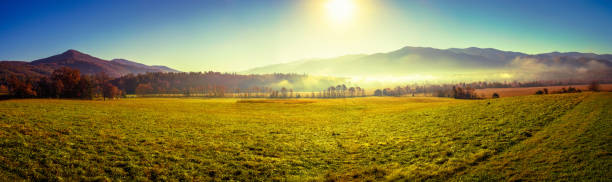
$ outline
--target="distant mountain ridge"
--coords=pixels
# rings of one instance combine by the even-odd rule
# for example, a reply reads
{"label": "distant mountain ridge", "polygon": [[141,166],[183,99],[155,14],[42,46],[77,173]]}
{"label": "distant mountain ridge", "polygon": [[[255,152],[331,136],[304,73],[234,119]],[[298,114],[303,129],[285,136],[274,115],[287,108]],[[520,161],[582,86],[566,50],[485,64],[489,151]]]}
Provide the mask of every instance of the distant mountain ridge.
{"label": "distant mountain ridge", "polygon": [[395,51],[384,53],[379,53],[367,55],[355,55],[324,59],[316,59],[279,64],[255,68],[246,71],[242,73],[258,74],[279,72],[284,73],[305,73],[313,75],[374,77],[379,76],[388,76],[399,77],[411,75],[460,75],[468,77],[476,77],[485,73],[504,73],[496,76],[503,77],[513,77],[517,79],[569,79],[573,78],[588,79],[607,79],[612,78],[612,55],[608,54],[579,53],[575,52],[562,53],[556,52],[532,55],[518,52],[505,51],[489,48],[481,48],[473,47],[462,49],[457,48],[443,49],[438,49],[426,47],[411,47],[407,46]]}
{"label": "distant mountain ridge", "polygon": [[30,62],[16,61],[0,61],[0,73],[34,76],[40,76],[47,75],[53,72],[53,70],[63,67],[68,67],[79,70],[83,74],[94,74],[103,72],[112,77],[118,77],[129,74],[138,74],[150,72],[179,72],[179,71],[163,66],[150,66],[135,62],[123,59],[115,59],[108,61],[71,49],[60,54]]}

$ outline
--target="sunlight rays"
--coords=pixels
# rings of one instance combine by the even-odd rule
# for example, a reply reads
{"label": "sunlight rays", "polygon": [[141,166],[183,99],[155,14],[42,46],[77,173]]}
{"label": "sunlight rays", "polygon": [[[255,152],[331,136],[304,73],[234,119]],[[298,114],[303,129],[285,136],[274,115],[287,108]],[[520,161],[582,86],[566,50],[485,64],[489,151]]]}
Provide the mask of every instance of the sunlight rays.
{"label": "sunlight rays", "polygon": [[327,14],[328,18],[332,21],[336,23],[344,23],[354,17],[356,9],[356,5],[354,1],[352,0],[329,0],[329,1],[325,3],[325,7]]}

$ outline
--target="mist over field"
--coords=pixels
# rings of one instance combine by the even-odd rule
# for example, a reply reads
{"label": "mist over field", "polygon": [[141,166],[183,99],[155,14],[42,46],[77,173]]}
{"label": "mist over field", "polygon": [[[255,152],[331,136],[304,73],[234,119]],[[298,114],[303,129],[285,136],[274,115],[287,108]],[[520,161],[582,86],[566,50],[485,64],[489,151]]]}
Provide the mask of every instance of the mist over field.
{"label": "mist over field", "polygon": [[352,78],[353,83],[370,84],[383,84],[420,82],[443,83],[485,81],[525,81],[548,80],[610,80],[612,76],[612,55],[606,54],[601,55],[582,53],[551,53],[532,55],[521,53],[471,47],[464,49],[440,49],[417,47],[406,47],[392,52],[367,55],[352,55],[335,58],[306,60],[255,68],[243,72],[246,73],[273,73],[278,72],[301,73]]}

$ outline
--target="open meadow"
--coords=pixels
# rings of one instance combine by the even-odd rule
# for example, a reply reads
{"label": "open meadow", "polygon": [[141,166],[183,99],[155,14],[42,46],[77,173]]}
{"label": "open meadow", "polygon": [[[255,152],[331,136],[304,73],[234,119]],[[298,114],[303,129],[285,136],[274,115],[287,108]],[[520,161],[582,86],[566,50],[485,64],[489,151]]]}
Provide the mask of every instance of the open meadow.
{"label": "open meadow", "polygon": [[454,181],[477,180],[574,180],[602,181],[611,179],[612,161],[612,93],[586,93],[525,96],[483,100],[465,100],[417,97],[374,97],[343,99],[308,99],[286,100],[256,99],[215,99],[145,98],[102,101],[40,99],[0,101],[0,181],[25,180],[46,181],[144,181],[185,180],[192,181],[225,180],[254,181],[283,180],[291,181],[410,180]]}
{"label": "open meadow", "polygon": [[607,181],[612,182],[612,23],[612,0],[517,1],[331,0],[183,0],[171,1],[115,0],[59,1],[39,0],[11,0],[0,3],[0,175],[0,181],[86,181],[106,182],[113,181],[297,181],[333,182],[356,181]]}
{"label": "open meadow", "polygon": [[[498,93],[500,97],[510,97],[517,96],[534,95],[537,91],[547,89],[551,93],[555,92],[559,92],[563,89],[567,89],[567,88],[571,87],[585,91],[589,91],[589,85],[571,85],[567,86],[555,86],[533,87],[509,88],[494,88],[476,89],[476,94],[484,96],[484,98],[491,98],[494,93]],[[600,90],[605,91],[612,91],[612,84],[600,84]]]}

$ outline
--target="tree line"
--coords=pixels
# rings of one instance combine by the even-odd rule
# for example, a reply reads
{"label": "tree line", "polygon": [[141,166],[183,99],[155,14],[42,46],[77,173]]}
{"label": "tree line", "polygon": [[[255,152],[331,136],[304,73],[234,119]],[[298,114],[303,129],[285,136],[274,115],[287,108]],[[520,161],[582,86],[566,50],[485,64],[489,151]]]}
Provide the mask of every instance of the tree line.
{"label": "tree line", "polygon": [[89,99],[101,97],[105,99],[110,98],[118,98],[123,94],[120,89],[111,83],[109,77],[102,73],[94,75],[82,75],[79,70],[64,67],[53,71],[51,75],[40,77],[20,77],[15,75],[5,76],[2,82],[6,84],[9,96],[15,98],[72,98]]}
{"label": "tree line", "polygon": [[274,91],[278,91],[282,88],[304,91],[311,91],[315,90],[323,85],[332,85],[344,82],[344,79],[331,77],[315,77],[303,74],[283,74],[279,73],[271,74],[256,74],[244,75],[232,73],[223,73],[210,71],[208,72],[202,72],[160,73],[150,73],[134,75],[130,74],[111,81],[127,94],[147,95],[148,94],[178,94],[188,96],[197,96],[220,97],[227,95],[245,95],[251,97],[261,97],[268,95]]}
{"label": "tree line", "polygon": [[[65,67],[55,70],[50,76],[30,77],[22,75],[5,75],[0,78],[0,86],[6,85],[9,96],[15,98],[79,98],[83,99],[104,98],[116,98],[128,95],[153,96],[188,96],[211,97],[256,97],[285,98],[308,97],[341,97],[356,96],[359,91],[363,92],[361,88],[347,87],[343,85],[338,85],[338,91],[334,90],[317,95],[313,94],[305,94],[304,92],[317,88],[321,85],[330,85],[344,81],[345,79],[329,77],[311,77],[307,75],[291,74],[284,74],[242,75],[233,73],[207,72],[156,73],[130,74],[117,78],[109,78],[104,72],[93,75],[82,75],[78,70]],[[308,85],[314,80],[318,85]],[[293,87],[286,87],[282,85],[287,85]],[[294,89],[301,92],[296,91],[294,96]]]}
{"label": "tree line", "polygon": [[[554,94],[573,93],[579,93],[583,91],[581,89],[570,86],[566,87],[568,88],[561,88],[561,90],[557,91],[550,91],[550,93],[548,88],[540,89],[542,90],[537,90],[535,94],[538,95],[549,94]],[[601,91],[600,85],[599,81],[593,81],[588,85],[587,89],[590,91],[597,92]]]}
{"label": "tree line", "polygon": [[[283,74],[243,75],[232,73],[209,72],[171,73],[160,73],[130,74],[117,78],[111,78],[103,73],[92,75],[84,75],[78,70],[65,67],[53,71],[51,75],[39,77],[30,77],[22,75],[3,75],[0,79],[0,92],[6,90],[9,96],[15,98],[78,98],[82,99],[105,98],[117,98],[129,95],[152,96],[180,96],[215,97],[266,98],[331,98],[364,97],[370,94],[376,96],[424,96],[447,97],[462,99],[469,99],[484,98],[484,95],[476,95],[475,89],[492,88],[508,88],[563,85],[568,84],[577,84],[570,81],[563,82],[558,81],[508,82],[479,82],[448,84],[409,84],[392,88],[377,89],[372,93],[366,93],[366,89],[356,86],[347,86],[341,83],[343,79],[330,77],[316,78],[317,85],[307,85],[314,80],[307,75],[291,74]],[[575,92],[570,87],[566,92]],[[548,90],[543,90],[541,94],[545,94]],[[599,87],[598,83],[594,87]]]}
{"label": "tree line", "polygon": [[474,99],[481,98],[475,94],[475,89],[467,84],[444,84],[434,85],[436,84],[428,85],[415,85],[397,86],[393,88],[376,89],[373,94],[375,96],[393,96],[397,97],[406,95],[413,96],[419,95],[420,96],[448,97],[456,98],[461,99]]}
{"label": "tree line", "polygon": [[[413,96],[417,95],[422,96],[447,97],[461,99],[476,99],[485,98],[485,95],[477,95],[475,92],[476,89],[492,88],[510,88],[533,87],[556,86],[562,85],[583,84],[585,82],[576,82],[568,81],[564,82],[558,81],[544,81],[522,82],[479,82],[450,84],[411,84],[403,86],[398,86],[391,88],[376,89],[373,94],[373,96],[393,96],[397,97],[406,95]],[[567,88],[563,88],[559,91],[551,92],[552,93],[569,93],[582,92],[582,90],[570,86]],[[588,89],[592,91],[601,91],[599,81],[593,81],[589,83]],[[545,94],[549,94],[549,90],[545,88],[536,92],[537,95]],[[499,98],[499,94],[494,93],[491,98]]]}

